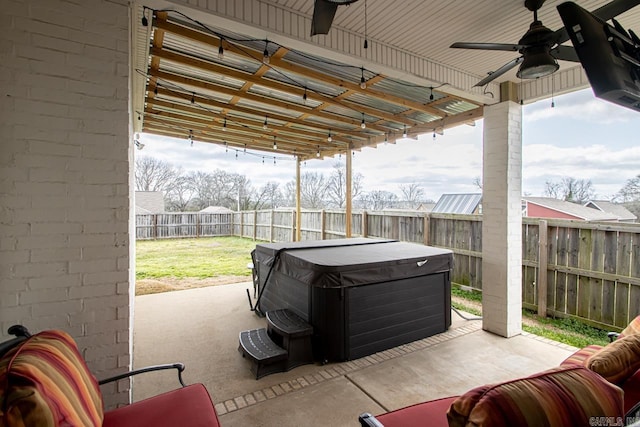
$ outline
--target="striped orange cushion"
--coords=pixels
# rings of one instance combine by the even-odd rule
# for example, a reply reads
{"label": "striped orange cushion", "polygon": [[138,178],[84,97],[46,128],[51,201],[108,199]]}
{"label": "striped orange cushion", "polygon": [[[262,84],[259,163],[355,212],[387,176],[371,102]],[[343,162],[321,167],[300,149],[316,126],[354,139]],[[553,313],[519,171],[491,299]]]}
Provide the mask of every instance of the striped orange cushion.
{"label": "striped orange cushion", "polygon": [[593,355],[601,350],[603,346],[593,344],[583,348],[577,351],[571,355],[560,364],[561,367],[580,366],[586,367],[588,359]]}
{"label": "striped orange cushion", "polygon": [[618,338],[622,338],[622,337],[631,335],[638,334],[640,333],[640,316],[637,316],[629,323],[627,327],[623,330]]}
{"label": "striped orange cushion", "polygon": [[29,425],[48,426],[101,426],[103,418],[103,407],[101,394],[96,380],[89,371],[72,338],[63,331],[45,331],[31,337],[20,346],[7,353],[0,361],[0,425],[15,426]]}
{"label": "striped orange cushion", "polygon": [[621,389],[605,380],[597,374],[583,367],[571,367],[569,368],[557,368],[528,377],[498,384],[481,386],[466,393],[452,404],[447,414],[450,427],[475,426],[511,427],[515,426],[546,427],[588,426],[590,417],[620,417],[624,416],[623,405],[623,393]]}

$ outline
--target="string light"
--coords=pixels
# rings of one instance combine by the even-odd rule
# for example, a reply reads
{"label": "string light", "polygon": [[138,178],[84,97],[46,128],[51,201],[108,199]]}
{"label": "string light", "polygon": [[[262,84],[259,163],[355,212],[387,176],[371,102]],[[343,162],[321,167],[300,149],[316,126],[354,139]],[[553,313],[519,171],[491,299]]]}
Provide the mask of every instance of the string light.
{"label": "string light", "polygon": [[225,39],[221,38],[218,50],[218,58],[221,62],[224,58],[224,54],[223,41]]}
{"label": "string light", "polygon": [[276,136],[274,134],[273,139],[273,149],[276,150],[277,150],[278,146],[277,148]]}
{"label": "string light", "polygon": [[389,134],[385,133],[384,144],[386,145],[388,142],[388,135]]}
{"label": "string light", "polygon": [[229,152],[228,151],[228,144],[225,139],[224,143],[225,149],[225,153]]}
{"label": "string light", "polygon": [[238,150],[236,150],[235,153],[235,158],[237,161],[238,157]]}
{"label": "string light", "polygon": [[302,98],[304,103],[306,104],[307,98],[307,89],[305,86],[303,96]]}
{"label": "string light", "polygon": [[320,149],[318,144],[317,149],[316,157],[318,157],[319,159],[320,155]]}
{"label": "string light", "polygon": [[360,88],[362,89],[366,89],[367,86],[366,83],[364,76],[364,67],[361,67],[361,73]]}
{"label": "string light", "polygon": [[196,93],[192,92],[191,101],[190,99],[191,104],[194,104],[195,102],[195,94]]}
{"label": "string light", "polygon": [[189,138],[190,146],[193,146],[194,141],[193,140],[193,134],[192,130],[189,130]]}
{"label": "string light", "polygon": [[265,64],[269,64],[270,62],[270,57],[268,49],[267,49],[269,41],[267,40],[266,39],[265,48],[263,54],[263,63]]}
{"label": "string light", "polygon": [[432,101],[434,100],[433,90],[433,87],[430,87],[430,94],[429,98],[431,102]]}
{"label": "string light", "polygon": [[156,83],[156,86],[154,88],[154,96],[157,96],[158,94],[158,88]]}
{"label": "string light", "polygon": [[327,140],[330,144],[332,141],[332,139],[331,130],[329,130],[328,137],[327,136]]}
{"label": "string light", "polygon": [[265,116],[265,120],[263,124],[263,130],[267,130],[268,128],[268,118],[269,117]]}
{"label": "string light", "polygon": [[408,134],[407,131],[407,127],[408,126],[404,125],[403,136],[403,138],[407,138]]}
{"label": "string light", "polygon": [[273,160],[273,164],[276,165],[276,157],[274,157]]}
{"label": "string light", "polygon": [[265,159],[263,155],[262,157],[262,162],[263,166],[265,162]]}
{"label": "string light", "polygon": [[435,142],[436,138],[436,131],[434,127],[433,134],[433,139]]}
{"label": "string light", "polygon": [[363,129],[367,128],[366,127],[365,119],[364,117],[364,113],[362,113],[362,119],[360,127]]}
{"label": "string light", "polygon": [[247,148],[246,144],[244,144],[244,149],[243,151],[246,155],[247,149]]}
{"label": "string light", "polygon": [[223,126],[222,131],[225,132],[227,131],[227,121],[225,117],[223,124]]}

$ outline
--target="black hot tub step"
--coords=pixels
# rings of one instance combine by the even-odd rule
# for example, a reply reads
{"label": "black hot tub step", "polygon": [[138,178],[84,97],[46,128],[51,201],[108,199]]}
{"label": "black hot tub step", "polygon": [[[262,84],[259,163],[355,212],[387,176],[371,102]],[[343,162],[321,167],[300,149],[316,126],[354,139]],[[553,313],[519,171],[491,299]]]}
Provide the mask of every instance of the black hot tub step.
{"label": "black hot tub step", "polygon": [[280,310],[267,311],[266,316],[270,331],[274,331],[283,337],[296,338],[312,335],[313,331],[313,327],[293,312],[287,309],[278,309]]}
{"label": "black hot tub step", "polygon": [[242,353],[243,357],[248,357],[252,362],[251,370],[255,374],[257,379],[270,374],[287,370],[287,360],[288,352],[276,344],[269,337],[265,328],[249,330],[240,332],[238,350]]}

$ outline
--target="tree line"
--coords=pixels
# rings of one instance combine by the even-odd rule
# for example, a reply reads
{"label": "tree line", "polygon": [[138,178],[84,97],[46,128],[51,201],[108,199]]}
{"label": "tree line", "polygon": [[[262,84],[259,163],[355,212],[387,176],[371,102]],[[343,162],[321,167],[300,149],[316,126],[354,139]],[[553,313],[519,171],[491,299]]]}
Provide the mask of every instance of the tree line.
{"label": "tree line", "polygon": [[[187,172],[171,163],[147,156],[136,157],[135,172],[135,191],[159,191],[164,194],[165,206],[168,211],[198,211],[209,206],[220,206],[235,210],[256,210],[295,206],[296,184],[294,179],[281,186],[279,182],[270,181],[259,187],[254,186],[248,178],[244,175],[219,169],[212,172],[194,171]],[[343,162],[335,162],[331,172],[327,175],[316,172],[302,172],[300,186],[302,207],[309,209],[343,209],[346,205],[346,174]],[[399,195],[389,191],[379,190],[365,191],[362,174],[357,173],[352,175],[352,191],[353,207],[357,209],[379,210],[387,208],[400,208],[415,209],[422,203],[434,203],[424,197],[424,189],[414,183],[399,186]]]}

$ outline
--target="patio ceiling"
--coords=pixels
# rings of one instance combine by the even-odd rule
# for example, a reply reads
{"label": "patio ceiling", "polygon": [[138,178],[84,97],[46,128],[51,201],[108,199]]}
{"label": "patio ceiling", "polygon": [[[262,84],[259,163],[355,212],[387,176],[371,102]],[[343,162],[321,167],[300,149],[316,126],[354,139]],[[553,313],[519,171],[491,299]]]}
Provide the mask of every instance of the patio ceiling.
{"label": "patio ceiling", "polygon": [[[363,16],[365,0],[339,9],[328,36],[308,36],[313,0],[243,1],[248,16],[260,14],[250,26],[257,30],[248,32],[246,24],[234,26],[223,25],[219,19],[206,20],[206,16],[223,15],[226,20],[243,12],[222,1],[214,2],[209,11],[179,7],[169,2],[155,3],[137,8],[134,95],[134,109],[139,119],[134,127],[138,131],[223,145],[232,150],[256,150],[274,156],[293,155],[302,160],[328,156],[396,140],[406,134],[410,139],[425,133],[441,133],[447,128],[472,123],[483,116],[483,105],[499,102],[500,82],[515,81],[515,68],[484,88],[472,88],[474,84],[492,70],[517,57],[518,53],[449,49],[450,44],[456,41],[516,43],[532,22],[532,14],[518,1],[499,1],[455,2],[410,0],[399,2],[368,0],[367,5],[367,27]],[[586,86],[586,82],[579,64],[561,62],[556,93]],[[548,27],[554,30],[563,26],[555,7],[562,1],[548,0],[539,13],[539,19]],[[268,29],[278,27],[278,20],[301,25],[300,38],[288,44],[279,32]],[[416,57],[427,62],[413,75],[400,71],[396,73],[386,63],[414,61]],[[640,28],[640,7],[619,16],[624,27]],[[608,2],[600,0],[584,0],[579,4],[591,11]],[[370,46],[368,51],[359,46],[365,33]],[[537,91],[539,96],[550,90],[548,82]],[[385,58],[397,52],[406,52],[407,57]],[[161,12],[157,3],[178,12]],[[141,24],[143,12],[148,19],[148,27]],[[355,49],[360,56],[343,55]],[[270,60],[263,60],[265,49]]]}

